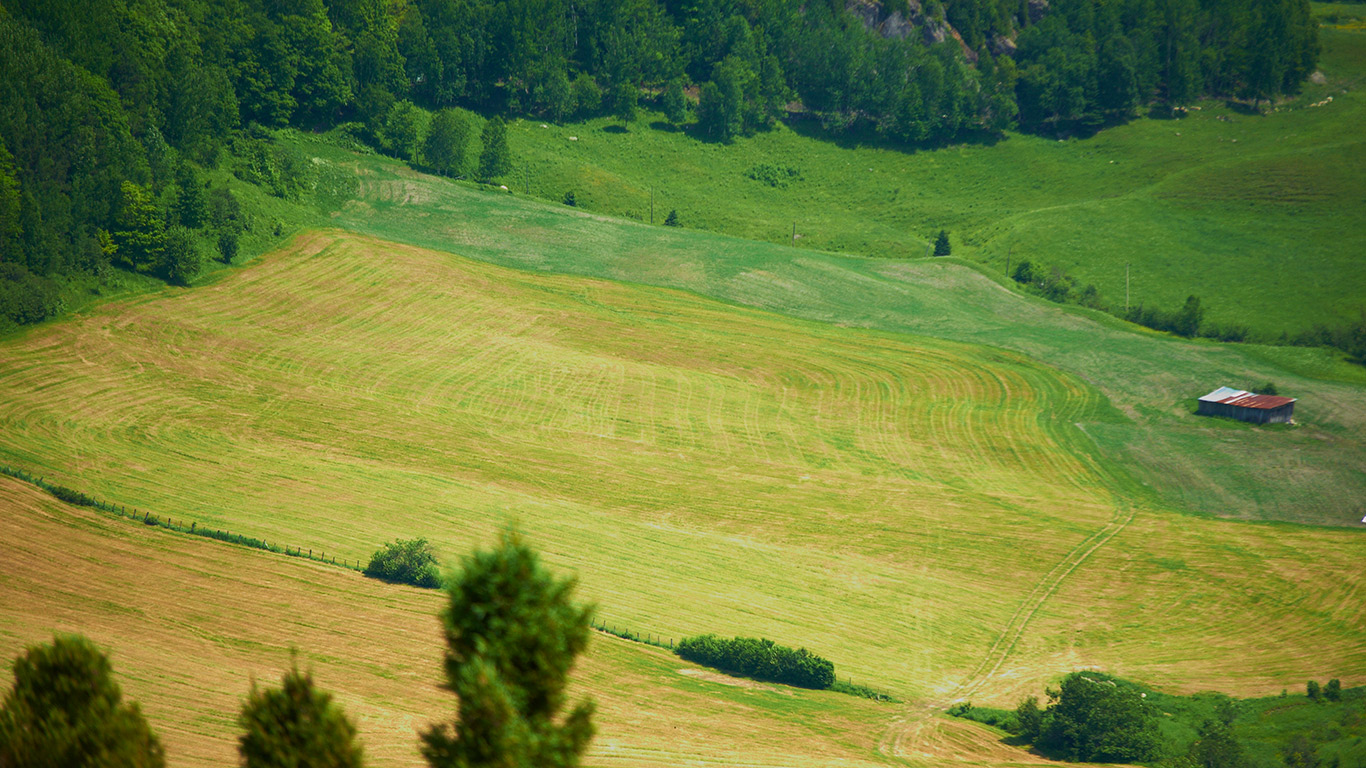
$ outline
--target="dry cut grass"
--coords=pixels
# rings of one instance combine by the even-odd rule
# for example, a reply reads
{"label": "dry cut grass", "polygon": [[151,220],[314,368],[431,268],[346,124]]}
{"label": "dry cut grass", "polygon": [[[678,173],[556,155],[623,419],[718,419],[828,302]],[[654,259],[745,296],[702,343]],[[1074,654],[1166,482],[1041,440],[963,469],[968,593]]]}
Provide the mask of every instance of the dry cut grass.
{"label": "dry cut grass", "polygon": [[[672,657],[598,642],[594,655],[622,666],[587,667],[584,685],[620,699],[595,760],[791,764],[798,758],[945,761],[976,738],[929,714],[956,696],[1002,705],[1075,667],[1097,665],[1162,687],[1268,693],[1317,675],[1353,684],[1366,666],[1358,564],[1366,544],[1356,532],[1221,522],[1166,513],[1099,453],[1077,422],[1094,422],[1105,407],[1093,387],[1013,353],[946,341],[815,324],[663,290],[570,277],[537,276],[355,235],[320,231],[213,286],[119,302],[0,343],[0,459],[114,502],[355,560],[393,537],[429,536],[450,560],[516,518],[555,568],[576,573],[605,621],[666,637],[710,631],[763,636],[817,650],[846,675],[909,699],[900,713],[858,700],[731,686],[680,674]],[[156,662],[206,648],[267,677],[292,641],[355,683],[357,708],[375,706],[376,731],[408,734],[431,700],[434,599],[256,552],[246,569],[225,545],[167,537],[123,570],[90,569],[130,546],[92,517],[66,527],[90,532],[87,543],[68,552],[28,524],[6,537],[27,547],[22,566],[0,563],[14,632],[0,637],[7,653],[55,628],[88,627],[109,646],[160,649],[129,669],[188,750],[194,732],[226,739],[224,720],[180,703],[236,697],[243,683]],[[126,585],[162,593],[125,608]],[[385,752],[384,761],[409,760],[411,744]],[[12,492],[4,507],[34,507]]]}

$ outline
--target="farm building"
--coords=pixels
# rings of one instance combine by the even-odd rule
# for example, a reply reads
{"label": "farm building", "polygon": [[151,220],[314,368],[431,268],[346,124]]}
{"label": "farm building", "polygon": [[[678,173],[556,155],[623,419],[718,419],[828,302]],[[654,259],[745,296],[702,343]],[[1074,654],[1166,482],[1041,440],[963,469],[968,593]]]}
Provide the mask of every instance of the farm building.
{"label": "farm building", "polygon": [[1262,395],[1226,387],[1221,387],[1198,399],[1198,413],[1202,415],[1221,416],[1256,423],[1287,423],[1292,421],[1295,398],[1270,395]]}

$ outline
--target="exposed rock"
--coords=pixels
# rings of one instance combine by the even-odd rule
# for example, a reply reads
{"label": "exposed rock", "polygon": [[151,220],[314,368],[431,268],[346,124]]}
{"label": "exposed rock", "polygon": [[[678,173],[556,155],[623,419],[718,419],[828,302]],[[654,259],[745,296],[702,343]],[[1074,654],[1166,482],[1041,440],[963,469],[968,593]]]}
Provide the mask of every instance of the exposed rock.
{"label": "exposed rock", "polygon": [[1030,23],[1036,23],[1046,15],[1050,9],[1049,0],[1028,0],[1028,16]]}
{"label": "exposed rock", "polygon": [[1309,79],[1312,84],[1322,85],[1326,83],[1326,76],[1320,71],[1316,71],[1310,75]]}
{"label": "exposed rock", "polygon": [[1013,40],[1005,36],[999,34],[994,36],[990,42],[989,49],[993,56],[1009,55],[1013,57],[1017,51],[1017,47]]}
{"label": "exposed rock", "polygon": [[941,43],[951,35],[946,24],[925,15],[919,0],[907,0],[908,16],[897,10],[889,12],[884,4],[876,0],[846,0],[846,9],[860,18],[865,27],[876,32],[884,38],[904,39],[918,30],[926,44]]}

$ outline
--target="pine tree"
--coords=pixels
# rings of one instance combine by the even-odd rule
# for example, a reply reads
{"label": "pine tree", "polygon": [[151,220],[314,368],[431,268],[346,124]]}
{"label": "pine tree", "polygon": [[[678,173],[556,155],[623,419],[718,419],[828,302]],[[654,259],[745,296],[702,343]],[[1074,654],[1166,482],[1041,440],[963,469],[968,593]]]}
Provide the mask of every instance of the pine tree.
{"label": "pine tree", "polygon": [[311,673],[300,673],[296,662],[283,677],[279,689],[260,689],[254,685],[238,716],[238,723],[244,732],[237,742],[244,768],[359,768],[362,764],[362,748],[356,741],[356,729],[340,708],[332,704],[331,695],[315,687]]}
{"label": "pine tree", "polygon": [[123,703],[119,686],[112,680],[112,669],[105,655],[83,636],[56,636],[52,643],[29,647],[13,664],[14,684],[0,708],[0,766],[61,766],[65,768],[162,768],[165,762],[162,747],[135,703]]}
{"label": "pine tree", "polygon": [[671,209],[664,221],[664,226],[676,227],[680,227],[681,225],[676,209]]}
{"label": "pine tree", "polygon": [[448,583],[449,603],[442,616],[447,645],[444,664],[447,689],[458,696],[458,713],[454,724],[435,726],[422,734],[422,753],[432,768],[480,768],[486,766],[566,768],[575,767],[593,734],[591,701],[582,702],[561,719],[560,712],[566,703],[566,683],[575,658],[586,648],[591,609],[571,602],[574,580],[558,580],[542,567],[537,556],[515,532],[506,532],[492,551],[478,551],[464,561],[462,572]]}
{"label": "pine tree", "polygon": [[510,152],[507,141],[506,124],[501,117],[493,117],[486,122],[481,135],[482,150],[480,158],[479,173],[480,180],[490,181],[511,171]]}
{"label": "pine tree", "polygon": [[933,253],[935,257],[948,256],[951,254],[951,247],[947,231],[941,229],[935,241]]}

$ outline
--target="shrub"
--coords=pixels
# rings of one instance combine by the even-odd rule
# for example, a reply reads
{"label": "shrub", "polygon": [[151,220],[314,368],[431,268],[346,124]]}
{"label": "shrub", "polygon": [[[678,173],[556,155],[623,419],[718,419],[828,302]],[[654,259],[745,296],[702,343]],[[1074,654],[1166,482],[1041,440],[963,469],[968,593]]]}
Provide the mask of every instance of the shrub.
{"label": "shrub", "polygon": [[1059,690],[1047,692],[1052,702],[1045,713],[1045,722],[1038,743],[1048,751],[1068,760],[1094,762],[1142,762],[1156,757],[1160,745],[1156,718],[1138,692],[1103,675],[1075,672],[1063,679]]}
{"label": "shrub", "polygon": [[676,227],[680,227],[681,225],[676,209],[671,209],[664,221],[664,226]]}
{"label": "shrub", "polygon": [[135,703],[124,703],[107,658],[88,639],[78,636],[56,636],[52,643],[29,647],[13,664],[14,684],[0,708],[0,766],[118,766],[122,768],[161,768],[165,763],[163,749]]}
{"label": "shrub", "polygon": [[1314,680],[1309,680],[1307,683],[1306,690],[1308,698],[1315,702],[1319,702],[1323,700],[1323,694],[1320,684]]}
{"label": "shrub", "polygon": [[784,188],[794,181],[802,180],[800,169],[790,166],[762,163],[749,168],[745,173],[747,177],[775,188]]}
{"label": "shrub", "polygon": [[563,200],[563,205],[574,207],[577,205],[575,193],[572,190],[565,193]]}
{"label": "shrub", "polygon": [[834,664],[802,648],[794,650],[766,639],[740,638],[724,639],[711,634],[682,639],[675,651],[681,658],[730,673],[755,679],[814,689],[829,689],[835,681]]}
{"label": "shrub", "polygon": [[366,576],[393,583],[401,583],[427,588],[439,588],[441,583],[433,550],[425,537],[411,540],[397,540],[376,551],[364,571]]}
{"label": "shrub", "polygon": [[281,688],[260,690],[254,685],[238,716],[238,725],[245,731],[238,741],[238,749],[244,768],[359,768],[362,764],[362,749],[355,740],[356,729],[339,707],[332,705],[331,695],[316,688],[310,673],[300,673],[296,665],[283,676]]}
{"label": "shrub", "polygon": [[1341,700],[1341,684],[1339,679],[1335,678],[1328,682],[1323,691],[1324,697],[1329,701],[1337,702]]}

